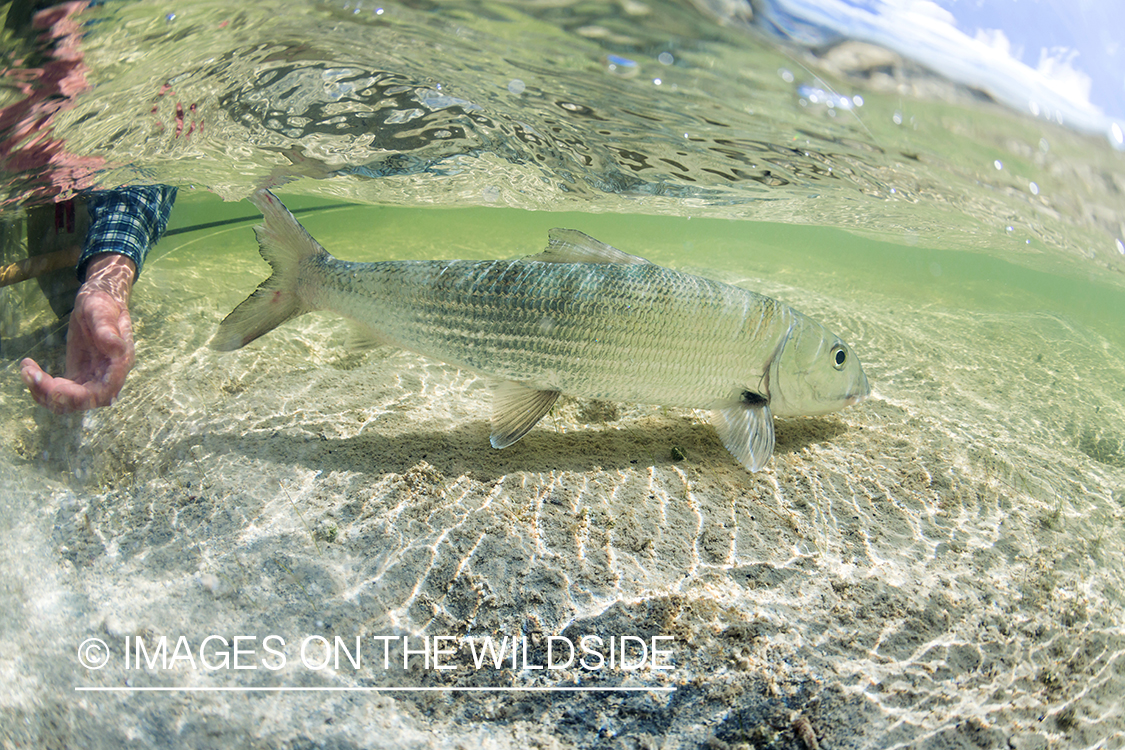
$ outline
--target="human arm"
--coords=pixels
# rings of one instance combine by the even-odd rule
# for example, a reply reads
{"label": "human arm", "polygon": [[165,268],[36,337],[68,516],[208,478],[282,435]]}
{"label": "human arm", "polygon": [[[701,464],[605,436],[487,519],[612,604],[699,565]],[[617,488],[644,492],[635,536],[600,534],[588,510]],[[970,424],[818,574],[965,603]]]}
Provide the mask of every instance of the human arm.
{"label": "human arm", "polygon": [[91,221],[78,266],[78,273],[83,282],[77,294],[68,329],[66,365],[63,377],[52,377],[30,358],[21,362],[21,375],[35,401],[58,413],[86,410],[111,404],[117,397],[135,360],[129,304],[132,286],[151,247],[164,232],[176,194],[176,188],[164,186],[128,187],[89,195],[87,200]]}
{"label": "human arm", "polygon": [[68,329],[65,375],[53,378],[31,359],[24,359],[20,364],[21,376],[35,401],[57,413],[80,411],[109,405],[116,399],[135,360],[132,326],[128,308],[132,285],[136,275],[136,266],[127,256],[117,253],[101,253],[90,259],[86,266],[86,280],[78,291]]}

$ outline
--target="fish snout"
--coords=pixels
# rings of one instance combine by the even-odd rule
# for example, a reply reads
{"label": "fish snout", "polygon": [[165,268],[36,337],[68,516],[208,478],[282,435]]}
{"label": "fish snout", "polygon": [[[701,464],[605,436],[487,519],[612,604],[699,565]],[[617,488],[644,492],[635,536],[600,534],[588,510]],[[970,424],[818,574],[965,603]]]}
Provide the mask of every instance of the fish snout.
{"label": "fish snout", "polygon": [[869,382],[865,374],[861,370],[859,382],[856,384],[856,388],[846,397],[845,402],[847,406],[853,405],[862,401],[870,395],[871,390]]}

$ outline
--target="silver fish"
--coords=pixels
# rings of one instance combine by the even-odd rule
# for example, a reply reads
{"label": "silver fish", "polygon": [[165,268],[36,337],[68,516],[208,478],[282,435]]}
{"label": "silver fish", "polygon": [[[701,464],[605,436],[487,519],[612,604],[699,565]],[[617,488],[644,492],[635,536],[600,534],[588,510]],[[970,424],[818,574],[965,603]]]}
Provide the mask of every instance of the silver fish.
{"label": "silver fish", "polygon": [[708,409],[723,444],[750,472],[763,468],[775,445],[772,417],[828,413],[864,399],[871,389],[857,357],[839,337],[783,303],[731,285],[657,266],[571,229],[552,229],[545,252],[516,260],[347,262],[334,258],[315,241],[272,193],[261,189],[249,199],[262,211],[266,223],[256,228],[261,253],[274,273],[224,319],[209,345],[222,352],[240,348],[284,322],[312,310],[331,310],[354,322],[362,344],[396,346],[495,378],[491,444],[500,449],[518,441],[548,412],[561,393],[587,398]]}

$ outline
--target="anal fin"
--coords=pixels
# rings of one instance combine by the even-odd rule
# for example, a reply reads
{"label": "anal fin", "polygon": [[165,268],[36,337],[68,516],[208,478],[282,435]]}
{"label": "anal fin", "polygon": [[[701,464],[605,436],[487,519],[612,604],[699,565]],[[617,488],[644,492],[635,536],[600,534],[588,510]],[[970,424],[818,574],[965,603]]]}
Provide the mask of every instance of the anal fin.
{"label": "anal fin", "polygon": [[731,454],[751,472],[756,472],[763,468],[773,451],[775,443],[773,420],[768,401],[760,395],[746,392],[739,401],[727,406],[711,410],[711,420],[722,442]]}
{"label": "anal fin", "polygon": [[384,337],[377,331],[362,324],[353,322],[349,325],[347,337],[345,341],[345,349],[354,352],[362,351],[383,346],[394,346],[396,343]]}
{"label": "anal fin", "polygon": [[559,391],[549,390],[537,390],[515,382],[502,382],[494,388],[493,400],[491,444],[496,449],[504,448],[516,442],[529,432],[534,426],[553,406],[559,395]]}

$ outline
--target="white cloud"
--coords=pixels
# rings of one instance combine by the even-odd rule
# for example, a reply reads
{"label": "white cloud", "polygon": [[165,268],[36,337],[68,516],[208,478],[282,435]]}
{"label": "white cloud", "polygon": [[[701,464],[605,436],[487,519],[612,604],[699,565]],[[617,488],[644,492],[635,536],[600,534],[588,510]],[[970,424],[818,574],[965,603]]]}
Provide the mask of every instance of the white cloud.
{"label": "white cloud", "polygon": [[1048,49],[1041,49],[1037,71],[1053,89],[1074,99],[1088,100],[1092,84],[1091,77],[1076,68],[1072,63],[1078,56],[1078,51],[1069,48],[1056,47]]}
{"label": "white cloud", "polygon": [[974,40],[1003,55],[1018,59],[1023,57],[1023,48],[1013,48],[1010,41],[1002,29],[978,29],[975,34]]}

